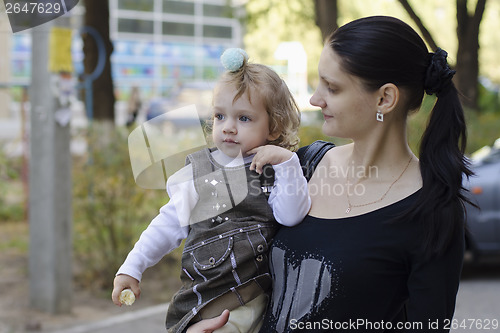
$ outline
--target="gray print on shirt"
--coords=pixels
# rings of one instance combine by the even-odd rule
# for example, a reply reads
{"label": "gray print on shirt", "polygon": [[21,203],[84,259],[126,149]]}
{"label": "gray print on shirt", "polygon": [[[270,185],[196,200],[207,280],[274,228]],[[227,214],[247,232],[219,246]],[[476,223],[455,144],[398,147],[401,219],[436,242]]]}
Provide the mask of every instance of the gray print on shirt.
{"label": "gray print on shirt", "polygon": [[304,258],[300,261],[300,265],[295,265],[290,262],[285,260],[285,250],[274,246],[271,256],[271,263],[275,281],[273,294],[272,305],[273,316],[277,319],[276,330],[282,333],[288,326],[290,320],[294,319],[299,320],[319,307],[331,292],[335,292],[338,288],[331,285],[338,281],[335,268],[321,260],[314,258]]}

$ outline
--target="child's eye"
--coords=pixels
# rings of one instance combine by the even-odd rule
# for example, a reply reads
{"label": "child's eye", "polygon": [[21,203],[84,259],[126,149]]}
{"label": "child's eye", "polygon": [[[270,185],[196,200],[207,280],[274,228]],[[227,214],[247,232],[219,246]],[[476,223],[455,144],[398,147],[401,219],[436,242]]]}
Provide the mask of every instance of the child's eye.
{"label": "child's eye", "polygon": [[239,119],[240,121],[245,122],[252,120],[248,117],[246,116],[241,116]]}
{"label": "child's eye", "polygon": [[214,117],[214,119],[221,120],[225,119],[224,118],[224,115],[220,114],[215,114]]}

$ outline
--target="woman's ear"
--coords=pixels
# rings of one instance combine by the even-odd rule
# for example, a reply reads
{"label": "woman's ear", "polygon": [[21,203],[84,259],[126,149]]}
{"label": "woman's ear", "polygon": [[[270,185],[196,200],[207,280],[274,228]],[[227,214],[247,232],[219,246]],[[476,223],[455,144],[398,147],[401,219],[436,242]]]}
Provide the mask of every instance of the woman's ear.
{"label": "woman's ear", "polygon": [[396,107],[399,101],[400,97],[400,92],[397,86],[391,83],[387,83],[380,87],[378,91],[377,98],[378,96],[377,110],[380,110],[381,113],[385,115],[393,111]]}

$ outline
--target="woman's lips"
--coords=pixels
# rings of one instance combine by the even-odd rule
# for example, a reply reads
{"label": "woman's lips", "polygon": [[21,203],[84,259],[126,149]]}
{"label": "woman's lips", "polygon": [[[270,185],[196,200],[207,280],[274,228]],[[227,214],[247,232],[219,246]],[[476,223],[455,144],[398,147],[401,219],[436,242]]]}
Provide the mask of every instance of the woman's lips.
{"label": "woman's lips", "polygon": [[324,120],[327,120],[333,118],[333,116],[325,114],[324,112],[323,114]]}

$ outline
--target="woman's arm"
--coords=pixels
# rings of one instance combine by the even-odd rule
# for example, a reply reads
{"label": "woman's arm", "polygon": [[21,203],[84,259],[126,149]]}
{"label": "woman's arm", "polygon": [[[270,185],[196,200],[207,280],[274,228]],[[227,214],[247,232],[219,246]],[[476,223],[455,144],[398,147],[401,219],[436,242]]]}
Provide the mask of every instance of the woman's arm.
{"label": "woman's arm", "polygon": [[407,305],[407,320],[410,322],[418,322],[422,323],[424,330],[421,332],[449,332],[450,321],[453,317],[455,307],[456,295],[458,291],[461,272],[464,254],[464,232],[461,230],[456,233],[449,247],[445,253],[427,260],[420,251],[415,253],[411,260],[411,269],[408,281],[409,301]]}
{"label": "woman's arm", "polygon": [[210,319],[206,319],[199,322],[189,327],[186,333],[212,333],[213,331],[222,327],[226,324],[229,318],[229,310],[224,310],[220,316]]}

